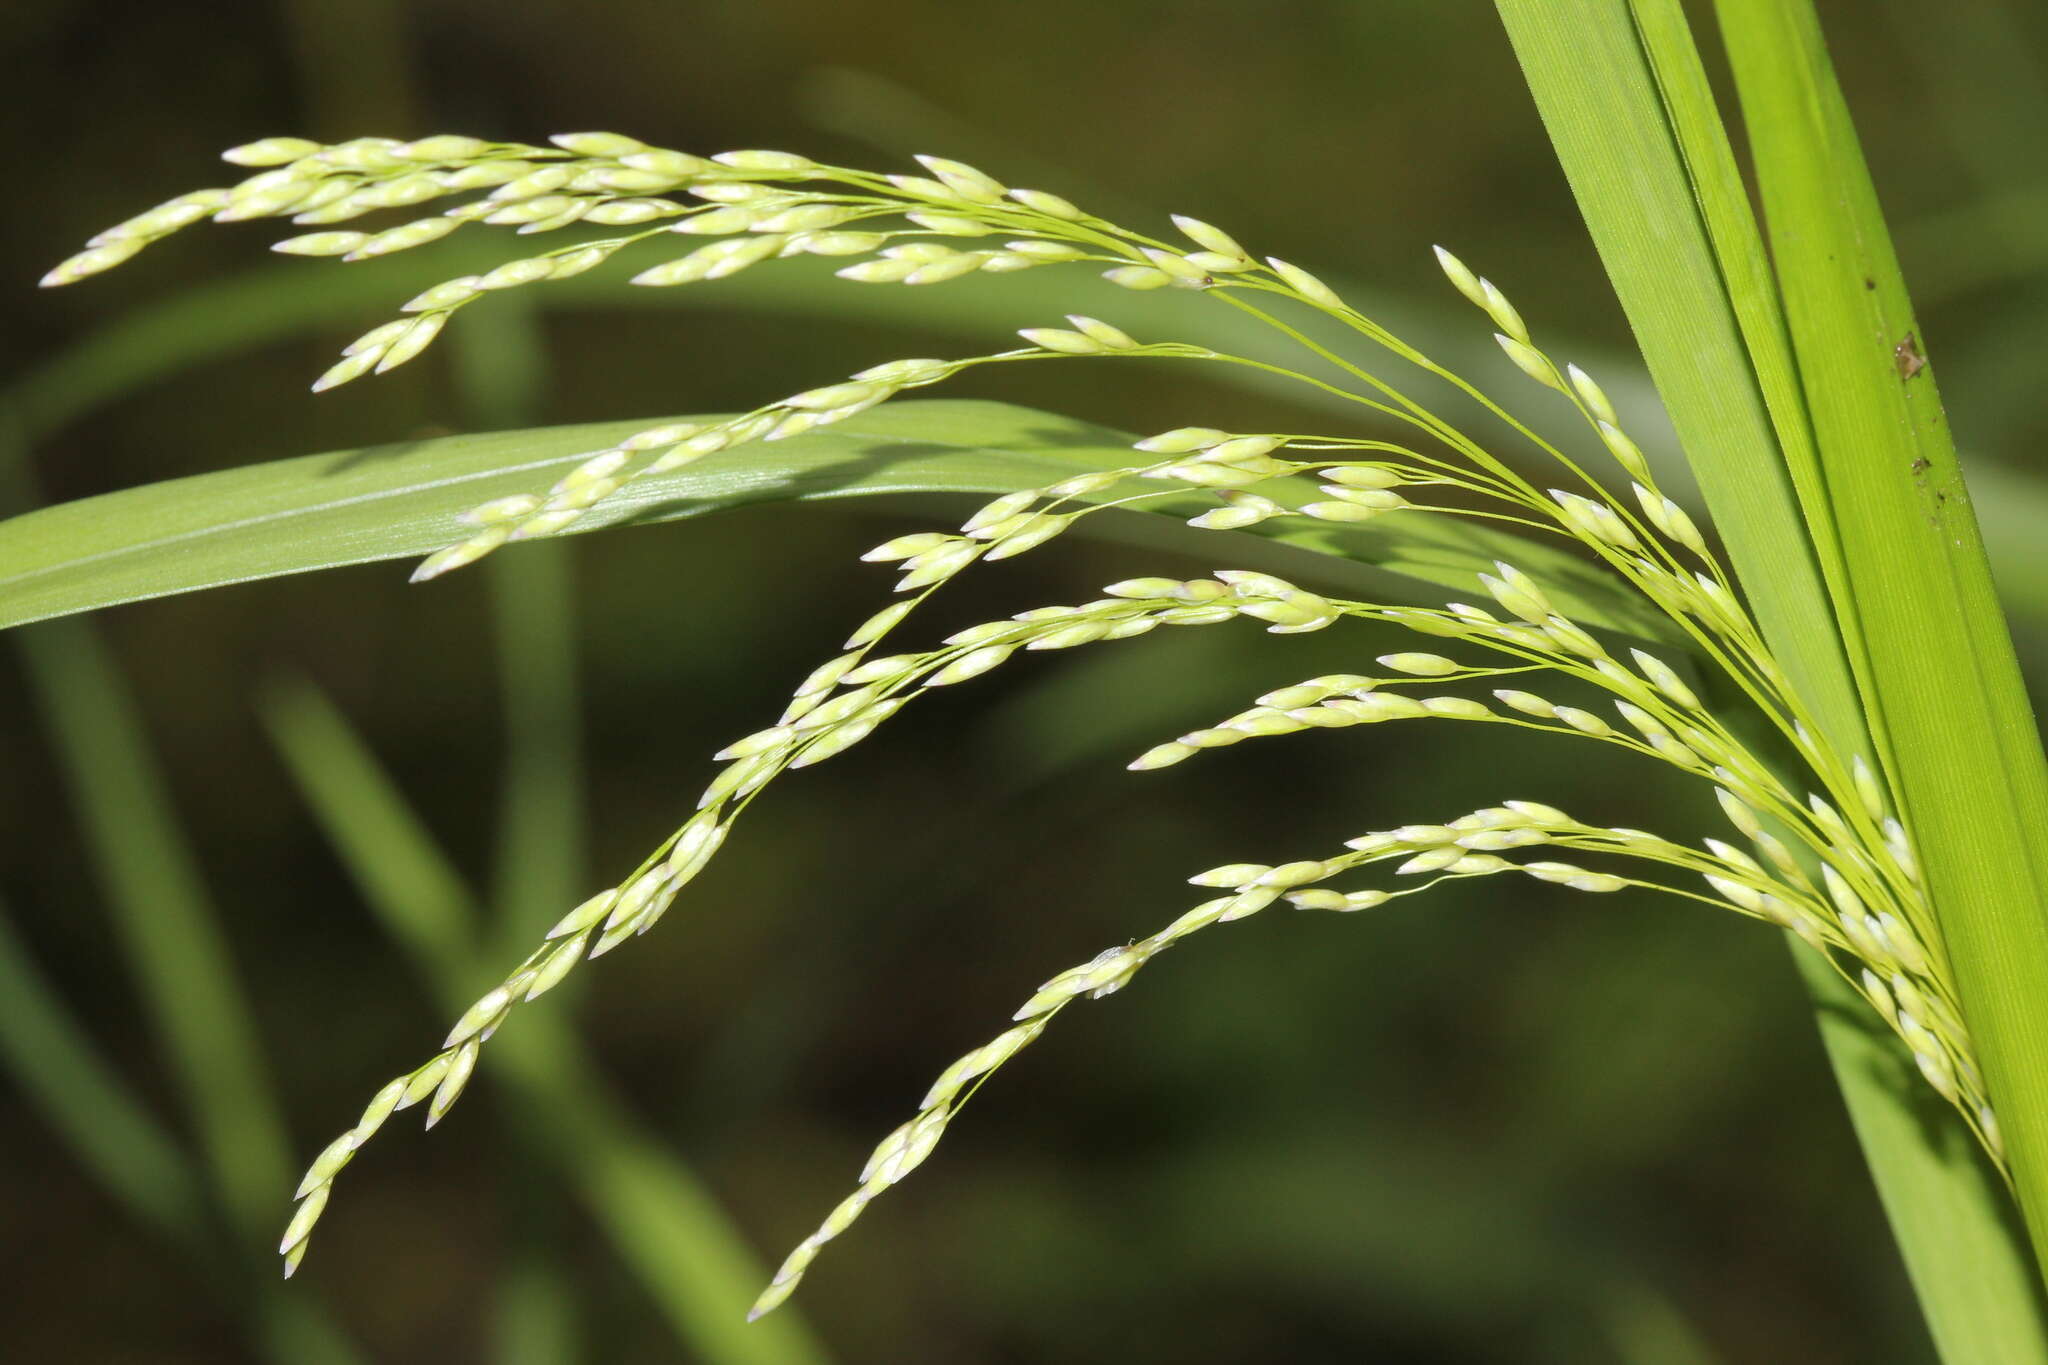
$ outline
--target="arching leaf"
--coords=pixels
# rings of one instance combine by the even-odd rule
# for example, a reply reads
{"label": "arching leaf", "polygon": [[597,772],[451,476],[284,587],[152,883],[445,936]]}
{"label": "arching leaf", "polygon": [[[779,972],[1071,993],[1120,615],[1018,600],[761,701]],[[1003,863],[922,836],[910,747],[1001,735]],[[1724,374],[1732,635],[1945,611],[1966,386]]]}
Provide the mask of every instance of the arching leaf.
{"label": "arching leaf", "polygon": [[[640,420],[461,436],[314,455],[173,480],[33,511],[0,524],[0,627],[221,585],[347,565],[424,555],[468,533],[458,516],[486,499],[544,488],[586,455],[653,423]],[[1001,493],[1132,462],[1129,436],[1090,424],[1006,404],[936,400],[892,404],[818,433],[722,452],[681,470],[640,480],[605,501],[573,530],[681,519],[748,503],[894,494]],[[1442,600],[1439,589],[1476,590],[1475,575],[1503,558],[1541,575],[1561,608],[1586,625],[1647,637],[1669,637],[1669,621],[1590,565],[1548,545],[1451,516],[1399,511],[1361,527],[1285,519],[1246,533],[1197,532],[1162,517],[1120,513],[1089,519],[1102,534],[1292,576],[1329,590],[1413,600]],[[1183,518],[1212,504],[1187,491],[1145,505]]]}

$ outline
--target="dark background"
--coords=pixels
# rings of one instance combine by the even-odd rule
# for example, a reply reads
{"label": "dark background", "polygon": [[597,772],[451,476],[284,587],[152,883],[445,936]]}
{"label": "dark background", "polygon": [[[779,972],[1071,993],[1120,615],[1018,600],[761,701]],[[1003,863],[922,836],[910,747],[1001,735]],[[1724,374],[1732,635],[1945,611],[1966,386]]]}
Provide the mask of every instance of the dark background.
{"label": "dark background", "polygon": [[[1488,5],[1449,3],[638,3],[321,0],[152,7],[17,0],[1,28],[12,201],[0,224],[7,400],[50,500],[296,454],[468,429],[744,408],[889,357],[970,353],[1065,310],[1054,272],[949,285],[987,300],[985,339],[840,315],[841,283],[803,309],[748,313],[744,290],[554,308],[544,296],[485,306],[404,372],[314,398],[305,383],[410,292],[357,265],[361,314],[93,391],[76,348],[132,311],[261,267],[288,291],[344,268],[264,259],[276,225],[196,230],[98,282],[38,295],[31,281],[98,228],[218,175],[217,150],[254,137],[617,129],[674,148],[779,147],[893,170],[914,150],[958,156],[1149,226],[1180,210],[1359,287],[1389,315],[1484,334],[1438,277],[1427,248],[1441,240],[1504,285],[1554,349],[1625,377],[1626,334]],[[824,1256],[795,1304],[839,1361],[1922,1362],[1931,1357],[1782,944],[1731,914],[1484,882],[1395,912],[1330,918],[1275,912],[1190,943],[1117,999],[1073,1011],[973,1104],[930,1163]],[[1358,630],[1287,639],[1232,630],[1029,660],[898,721],[851,756],[778,784],[664,925],[551,998],[643,1129],[689,1166],[766,1265],[813,1226],[940,1067],[991,1033],[1041,977],[1162,924],[1194,901],[1179,879],[1219,861],[1314,856],[1353,834],[1522,795],[1692,838],[1716,822],[1656,770],[1587,765],[1576,750],[1444,725],[1261,742],[1144,778],[1121,770],[1138,751],[1275,686],[1400,647]],[[129,687],[218,920],[297,1169],[385,1078],[427,1056],[449,1015],[364,903],[259,720],[281,688],[310,680],[335,701],[506,930],[469,970],[495,980],[539,924],[630,867],[686,812],[719,744],[770,721],[791,685],[886,597],[886,574],[847,568],[867,544],[926,522],[817,504],[588,537],[410,591],[397,564],[245,586],[103,612],[95,625]],[[674,1330],[564,1172],[617,1154],[555,1151],[487,1060],[472,1094],[429,1139],[397,1120],[346,1175],[285,1310],[255,1277],[286,1188],[238,1259],[138,1219],[22,1090],[0,1081],[0,1354],[23,1361],[188,1362],[289,1359],[263,1315],[317,1304],[367,1360],[716,1361]],[[2048,260],[2048,17],[2035,5],[1822,5],[1967,460],[1999,481],[1994,533],[2031,503]],[[7,650],[0,673],[0,897],[22,954],[186,1153],[196,1129],[59,747],[46,695],[87,675]],[[1333,421],[1159,368],[1060,365],[971,378],[954,392],[1037,404],[1127,429]],[[1078,543],[963,582],[958,619],[1087,597],[1111,578],[1199,567],[1167,556]],[[2043,643],[2038,545],[2009,533],[1994,544],[2029,659]]]}

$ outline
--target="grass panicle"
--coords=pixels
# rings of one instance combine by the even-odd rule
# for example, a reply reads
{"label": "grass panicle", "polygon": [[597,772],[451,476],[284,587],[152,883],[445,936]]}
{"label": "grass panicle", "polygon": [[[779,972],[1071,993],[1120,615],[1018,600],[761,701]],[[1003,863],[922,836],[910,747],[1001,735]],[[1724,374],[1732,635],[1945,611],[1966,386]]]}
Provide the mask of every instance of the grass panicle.
{"label": "grass panicle", "polygon": [[[609,134],[572,134],[543,147],[456,137],[332,144],[265,138],[228,154],[258,172],[234,187],[184,196],[104,233],[45,280],[60,285],[107,268],[197,220],[284,217],[316,230],[277,244],[289,254],[371,259],[480,223],[531,235],[589,224],[634,230],[577,242],[432,287],[347,349],[317,388],[394,368],[422,353],[453,314],[491,293],[589,271],[630,248],[651,256],[678,234],[689,249],[642,268],[632,283],[657,288],[717,280],[782,256],[846,256],[838,275],[859,283],[934,284],[968,275],[1084,263],[1125,288],[1196,290],[1299,344],[1300,369],[1180,339],[1139,341],[1114,323],[1083,315],[1021,333],[1026,346],[957,359],[896,359],[725,420],[647,427],[586,456],[545,490],[496,496],[467,514],[471,534],[422,561],[416,580],[456,570],[512,541],[560,534],[633,482],[718,452],[813,431],[982,365],[1041,359],[1170,359],[1258,369],[1353,403],[1387,437],[1182,427],[1138,441],[1127,463],[1004,493],[954,527],[896,536],[864,557],[895,572],[898,595],[803,681],[774,722],[727,745],[692,814],[629,875],[567,912],[524,960],[461,1015],[432,1059],[388,1084],[307,1170],[281,1249],[288,1273],[299,1265],[339,1173],[395,1111],[423,1103],[431,1127],[462,1094],[488,1041],[516,1009],[661,920],[774,778],[846,752],[915,700],[1026,655],[1246,619],[1283,636],[1368,621],[1407,627],[1430,645],[1378,657],[1379,674],[1329,674],[1268,693],[1246,709],[1153,746],[1129,766],[1153,771],[1253,739],[1410,720],[1513,726],[1598,745],[1616,761],[1664,762],[1713,789],[1733,838],[1600,826],[1531,800],[1359,836],[1332,858],[1219,866],[1191,880],[1220,892],[1155,934],[1049,979],[995,1038],[956,1061],[867,1164],[858,1187],[790,1257],[753,1310],[758,1317],[791,1294],[819,1249],[928,1156],[963,1103],[1073,1001],[1118,991],[1149,960],[1197,930],[1284,903],[1337,913],[1373,909],[1446,880],[1514,873],[1593,894],[1650,889],[1790,929],[1910,1048],[1924,1081],[1960,1112],[1996,1162],[2001,1141],[1912,844],[1880,756],[1841,751],[1826,738],[1698,524],[1662,489],[1595,378],[1549,355],[1504,291],[1445,250],[1437,258],[1454,289],[1483,313],[1513,370],[1556,393],[1583,424],[1585,459],[1536,435],[1477,385],[1435,363],[1295,264],[1257,257],[1221,227],[1177,216],[1171,241],[1112,224],[1051,193],[1013,188],[955,160],[921,158],[925,174],[872,174],[763,150],[700,158]],[[1086,604],[1044,607],[966,628],[924,649],[897,644],[920,604],[971,566],[1035,550],[1105,508],[1147,506],[1195,495],[1214,502],[1187,521],[1212,533],[1288,521],[1350,525],[1386,517],[1471,519],[1572,548],[1668,623],[1669,654],[1624,646],[1573,617],[1547,571],[1504,559],[1471,583],[1476,601],[1427,606],[1349,599],[1251,568],[1120,581]],[[1285,319],[1288,309],[1336,320],[1373,350],[1481,405],[1564,486],[1545,487],[1366,361],[1314,340]],[[332,226],[454,197],[452,207],[374,233]],[[1388,864],[1395,887],[1328,884]],[[1756,724],[1783,749],[1759,753]]]}

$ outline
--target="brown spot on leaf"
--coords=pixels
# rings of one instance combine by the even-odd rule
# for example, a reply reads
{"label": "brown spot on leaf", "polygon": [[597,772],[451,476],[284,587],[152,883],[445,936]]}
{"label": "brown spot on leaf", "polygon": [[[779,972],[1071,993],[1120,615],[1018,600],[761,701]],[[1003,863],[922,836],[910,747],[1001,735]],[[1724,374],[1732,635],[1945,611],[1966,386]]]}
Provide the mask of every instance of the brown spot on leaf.
{"label": "brown spot on leaf", "polygon": [[1894,360],[1897,371],[1902,380],[1910,380],[1926,367],[1927,361],[1919,346],[1915,334],[1910,332],[1894,347]]}

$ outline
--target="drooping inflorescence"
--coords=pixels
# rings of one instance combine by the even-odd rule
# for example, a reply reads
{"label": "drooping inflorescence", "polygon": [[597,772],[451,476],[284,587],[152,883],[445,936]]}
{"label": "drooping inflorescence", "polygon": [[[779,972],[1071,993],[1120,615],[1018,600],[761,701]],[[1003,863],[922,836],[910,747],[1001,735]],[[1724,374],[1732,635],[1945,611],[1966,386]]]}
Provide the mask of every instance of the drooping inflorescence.
{"label": "drooping inflorescence", "polygon": [[[1015,656],[1246,618],[1277,634],[1324,630],[1349,618],[1401,625],[1431,639],[1431,648],[1380,656],[1377,674],[1325,675],[1268,693],[1241,712],[1151,747],[1129,766],[1153,770],[1252,739],[1405,720],[1449,720],[1537,729],[1669,764],[1710,785],[1737,839],[1685,842],[1640,829],[1590,825],[1539,802],[1511,801],[1447,821],[1365,834],[1328,859],[1217,867],[1190,880],[1219,892],[1150,938],[1115,948],[1045,983],[999,1036],[956,1061],[868,1163],[856,1191],[792,1254],[754,1308],[766,1313],[791,1293],[820,1247],[927,1156],[966,1097],[1073,1001],[1117,991],[1147,962],[1192,932],[1285,902],[1303,910],[1364,911],[1447,880],[1514,872],[1590,893],[1643,887],[1733,910],[1792,931],[1845,977],[1902,1040],[1931,1087],[1958,1108],[2001,1164],[2000,1142],[1913,852],[1880,770],[1833,747],[1805,711],[1696,524],[1661,488],[1596,380],[1544,353],[1505,294],[1439,248],[1444,274],[1491,321],[1508,360],[1571,403],[1630,486],[1622,498],[1479,391],[1354,309],[1324,282],[1286,261],[1257,259],[1221,228],[1180,216],[1181,243],[1158,240],[1092,215],[1053,193],[1010,188],[966,164],[922,157],[927,175],[877,175],[765,150],[702,158],[599,132],[533,146],[450,136],[323,145],[277,137],[232,150],[228,159],[263,170],[233,187],[188,193],[102,234],[44,280],[61,285],[119,264],[153,241],[198,221],[285,217],[314,230],[275,245],[286,253],[362,260],[429,243],[470,222],[535,234],[583,225],[619,229],[433,286],[347,349],[316,390],[399,366],[426,349],[454,313],[494,292],[574,275],[681,234],[691,249],[643,268],[632,283],[662,287],[719,279],[778,256],[851,257],[840,277],[909,285],[1083,262],[1126,288],[1200,290],[1293,338],[1332,378],[1179,340],[1141,342],[1107,321],[1070,314],[1070,327],[1025,329],[1026,346],[962,359],[896,359],[724,421],[652,427],[586,459],[548,490],[495,500],[468,513],[469,533],[420,564],[416,580],[461,568],[511,540],[561,533],[628,482],[747,444],[805,433],[983,364],[1057,358],[1155,358],[1253,366],[1349,399],[1405,439],[1179,428],[1137,442],[1131,462],[996,497],[957,528],[894,537],[865,558],[896,566],[898,595],[803,681],[776,722],[727,746],[691,817],[629,876],[566,914],[535,951],[461,1017],[433,1059],[389,1084],[309,1168],[281,1248],[290,1274],[343,1166],[396,1109],[426,1102],[430,1126],[456,1101],[489,1038],[515,1008],[660,919],[770,780],[847,750],[916,698],[992,670]],[[1479,517],[1574,543],[1661,612],[1678,653],[1612,646],[1561,611],[1539,576],[1506,562],[1476,579],[1488,602],[1422,607],[1343,600],[1248,569],[1112,583],[1100,599],[973,625],[928,649],[882,653],[920,603],[971,564],[1023,554],[1105,507],[1178,505],[1193,495],[1214,499],[1189,525],[1225,532],[1294,519],[1345,525],[1392,515]],[[1391,382],[1265,311],[1274,302],[1315,310],[1486,407],[1574,485],[1546,490]],[[441,212],[370,233],[332,225],[469,194]],[[1328,884],[1382,863],[1409,884],[1393,889]],[[1757,727],[1774,732],[1791,761],[1758,753]]]}

